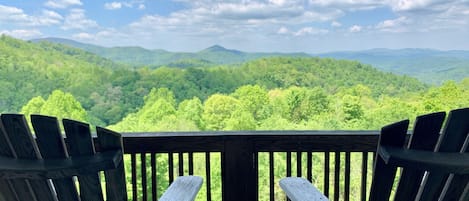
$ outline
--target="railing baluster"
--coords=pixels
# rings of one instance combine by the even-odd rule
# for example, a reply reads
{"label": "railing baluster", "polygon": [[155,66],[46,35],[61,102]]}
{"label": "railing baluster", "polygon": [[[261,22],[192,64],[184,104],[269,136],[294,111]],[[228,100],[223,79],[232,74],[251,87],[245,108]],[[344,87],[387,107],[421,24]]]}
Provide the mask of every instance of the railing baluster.
{"label": "railing baluster", "polygon": [[210,157],[210,152],[206,152],[205,155],[205,159],[206,179],[205,184],[206,182],[207,200],[207,201],[211,201],[211,170],[210,166],[211,162]]}
{"label": "railing baluster", "polygon": [[334,186],[334,201],[339,201],[340,193],[340,158],[340,152],[336,151],[335,154],[335,161]]}
{"label": "railing baluster", "polygon": [[286,165],[286,176],[289,177],[292,175],[291,172],[292,169],[291,164],[291,152],[287,152]]}
{"label": "railing baluster", "polygon": [[156,201],[157,199],[157,174],[156,176],[157,168],[156,153],[151,153],[151,173],[152,195],[152,201]]}
{"label": "railing baluster", "polygon": [[274,155],[272,151],[270,152],[269,153],[269,183],[270,201],[274,201],[274,177],[275,179],[274,170]]}
{"label": "railing baluster", "polygon": [[350,199],[350,171],[351,153],[349,152],[345,152],[345,175],[344,173],[345,178],[344,185],[344,201],[349,201]]}
{"label": "railing baluster", "polygon": [[133,191],[132,192],[132,199],[133,201],[137,201],[138,200],[137,193],[137,175],[136,158],[136,154],[131,154],[131,169],[132,187]]}
{"label": "railing baluster", "polygon": [[179,152],[178,155],[178,176],[183,176],[184,174],[184,157],[182,152]]}
{"label": "railing baluster", "polygon": [[311,183],[312,181],[312,152],[307,152],[307,178]]}
{"label": "railing baluster", "polygon": [[302,176],[302,153],[303,152],[299,151],[297,153],[297,176],[300,177]]}
{"label": "railing baluster", "polygon": [[362,171],[361,178],[361,201],[367,201],[366,197],[367,195],[367,183],[368,165],[368,152],[363,152],[362,155]]}
{"label": "railing baluster", "polygon": [[325,153],[324,151],[324,191],[323,191],[325,196],[328,197],[329,197],[329,192],[330,178],[330,152],[326,151]]}
{"label": "railing baluster", "polygon": [[[259,153],[254,153],[253,156],[253,162],[254,168],[253,166],[254,170],[254,175],[256,175],[255,179],[255,183],[254,186],[257,187],[259,186],[259,178],[256,176],[259,175],[259,167],[258,163],[259,159]],[[255,193],[255,199],[253,200],[259,200],[259,193],[260,192],[256,191],[258,193]]]}
{"label": "railing baluster", "polygon": [[146,153],[140,153],[140,158],[141,170],[141,174],[142,182],[141,180],[142,186],[141,185],[142,190],[142,199],[143,201],[147,201],[147,182],[146,165]]}
{"label": "railing baluster", "polygon": [[193,175],[194,173],[194,169],[193,164],[194,166],[193,162],[194,164],[193,159],[193,152],[189,152],[188,155],[189,171],[188,169],[189,175]]}
{"label": "railing baluster", "polygon": [[174,167],[173,158],[173,154],[174,153],[170,152],[168,154],[168,160],[169,176],[169,183],[172,183],[174,179]]}

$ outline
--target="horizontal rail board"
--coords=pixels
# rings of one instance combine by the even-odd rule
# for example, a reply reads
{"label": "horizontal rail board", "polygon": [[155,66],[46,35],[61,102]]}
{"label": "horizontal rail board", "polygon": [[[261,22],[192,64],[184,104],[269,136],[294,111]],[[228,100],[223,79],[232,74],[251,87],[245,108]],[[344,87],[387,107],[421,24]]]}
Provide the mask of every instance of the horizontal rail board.
{"label": "horizontal rail board", "polygon": [[123,133],[125,153],[155,153],[178,152],[182,151],[187,152],[219,152],[224,151],[225,143],[233,139],[253,142],[255,151],[353,151],[375,151],[378,138],[378,131],[235,131],[221,131],[217,132],[172,132],[138,133]]}

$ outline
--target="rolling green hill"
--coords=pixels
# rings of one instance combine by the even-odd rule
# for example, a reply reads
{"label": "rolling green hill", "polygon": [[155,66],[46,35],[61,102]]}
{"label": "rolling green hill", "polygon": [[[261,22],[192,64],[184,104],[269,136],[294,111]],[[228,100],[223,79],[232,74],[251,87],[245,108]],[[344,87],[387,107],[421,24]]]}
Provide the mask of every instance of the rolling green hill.
{"label": "rolling green hill", "polygon": [[[146,65],[144,66],[156,67],[164,65],[174,67],[184,67],[200,65],[209,66],[232,64],[237,64],[259,58],[279,56],[300,57],[310,57],[310,55],[303,53],[249,53],[236,50],[227,49],[219,45],[215,45],[195,53],[183,52],[171,52],[164,50],[150,50],[139,47],[112,47],[110,48],[87,44],[71,40],[59,38],[44,38],[32,40],[34,42],[49,41],[47,42],[62,44],[81,49],[101,56],[112,60],[116,62],[120,62],[140,66]],[[194,64],[189,65],[192,61]]]}
{"label": "rolling green hill", "polygon": [[78,42],[71,40],[59,38],[44,38],[40,39],[32,40],[33,42],[46,41],[54,43],[63,44],[81,49],[101,56],[107,58],[116,62],[125,63],[136,67],[147,66],[154,68],[161,66],[185,68],[192,67],[210,67],[220,65],[238,64],[260,58],[281,56],[298,57],[308,57],[315,56],[325,58],[355,60],[365,64],[369,64],[383,71],[406,75],[416,78],[425,83],[438,85],[448,80],[452,80],[459,81],[469,76],[469,51],[443,51],[427,49],[374,49],[362,51],[335,52],[309,55],[304,53],[251,53],[228,49],[218,45],[213,46],[197,52],[171,52],[164,50],[150,50],[139,47],[113,47],[109,48],[88,44]]}
{"label": "rolling green hill", "polygon": [[371,49],[373,50],[342,52],[335,52],[315,55],[321,57],[334,58],[339,59],[356,60],[373,66],[384,71],[408,75],[416,78],[423,82],[438,85],[447,80],[452,80],[459,81],[469,76],[469,51],[442,51],[427,49],[400,49],[396,50],[386,49]]}
{"label": "rolling green hill", "polygon": [[[96,124],[103,125],[113,124],[119,121],[130,112],[134,112],[143,106],[145,97],[154,88],[166,88],[173,92],[177,103],[196,97],[203,101],[217,93],[228,94],[245,85],[257,85],[263,87],[267,90],[284,89],[294,86],[310,89],[317,87],[321,88],[326,93],[331,95],[360,84],[370,88],[370,95],[375,98],[382,95],[395,96],[401,96],[409,92],[419,92],[426,89],[426,85],[410,77],[381,72],[371,66],[352,61],[306,57],[271,57],[252,60],[239,64],[208,67],[193,67],[193,63],[211,63],[205,60],[194,60],[186,63],[182,62],[176,65],[188,65],[183,68],[160,67],[155,69],[145,67],[135,68],[131,65],[117,64],[109,60],[82,50],[55,43],[45,42],[32,43],[5,36],[0,38],[0,76],[4,79],[0,79],[0,112],[18,112],[32,98],[38,96],[47,97],[53,91],[57,89],[70,93],[79,101],[88,113],[90,121]],[[216,46],[203,51],[202,54],[220,53],[221,49],[226,54],[243,54],[242,52],[226,49]]]}

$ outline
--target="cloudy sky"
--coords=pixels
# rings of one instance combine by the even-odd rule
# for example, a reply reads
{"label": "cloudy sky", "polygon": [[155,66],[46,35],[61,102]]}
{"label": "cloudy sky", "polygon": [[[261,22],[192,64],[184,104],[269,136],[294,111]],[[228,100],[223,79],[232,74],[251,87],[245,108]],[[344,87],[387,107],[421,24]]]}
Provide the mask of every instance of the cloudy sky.
{"label": "cloudy sky", "polygon": [[125,1],[85,0],[36,0],[30,1],[0,0],[0,33],[23,39],[50,37],[60,37],[105,46],[139,46],[150,49],[164,49],[174,51],[198,51],[215,44],[221,45],[227,48],[254,52],[303,52],[314,53],[345,50],[361,50],[373,48],[427,48],[447,50],[454,49],[469,50],[469,0],[291,0],[129,0]]}

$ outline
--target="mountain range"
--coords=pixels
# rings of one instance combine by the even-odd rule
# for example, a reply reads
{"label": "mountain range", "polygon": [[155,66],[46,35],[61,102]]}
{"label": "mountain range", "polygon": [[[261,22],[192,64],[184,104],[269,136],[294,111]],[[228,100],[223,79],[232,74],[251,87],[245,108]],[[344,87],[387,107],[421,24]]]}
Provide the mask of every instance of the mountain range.
{"label": "mountain range", "polygon": [[347,51],[318,54],[315,56],[339,59],[356,60],[366,64],[369,64],[381,70],[395,73],[408,75],[416,78],[425,83],[440,84],[447,80],[454,80],[459,81],[469,76],[469,51],[456,50],[448,51],[444,51],[429,49],[412,49],[375,49],[360,51]]}
{"label": "mountain range", "polygon": [[153,68],[161,66],[176,67],[182,68],[189,67],[206,67],[220,65],[228,65],[239,64],[255,59],[269,57],[318,57],[351,60],[355,60],[365,64],[369,64],[383,71],[407,75],[418,79],[423,82],[431,84],[440,84],[447,80],[452,80],[459,81],[469,76],[469,51],[458,50],[446,51],[427,49],[374,49],[359,51],[344,51],[315,54],[310,54],[301,52],[295,53],[253,53],[230,49],[215,45],[197,52],[172,52],[160,49],[150,50],[139,47],[104,47],[61,38],[43,38],[32,40],[32,42],[48,42],[66,45],[81,49],[98,55],[116,62],[123,63],[137,67],[146,66]]}
{"label": "mountain range", "polygon": [[87,51],[117,62],[141,66],[148,66],[152,68],[155,68],[163,65],[171,67],[200,67],[220,65],[239,64],[248,61],[260,58],[281,56],[296,57],[309,57],[310,55],[303,53],[249,53],[225,48],[219,45],[215,45],[197,52],[172,52],[160,49],[150,50],[139,47],[105,47],[82,43],[72,40],[60,38],[43,38],[41,39],[35,39],[31,42],[43,42],[43,41],[67,45]]}

